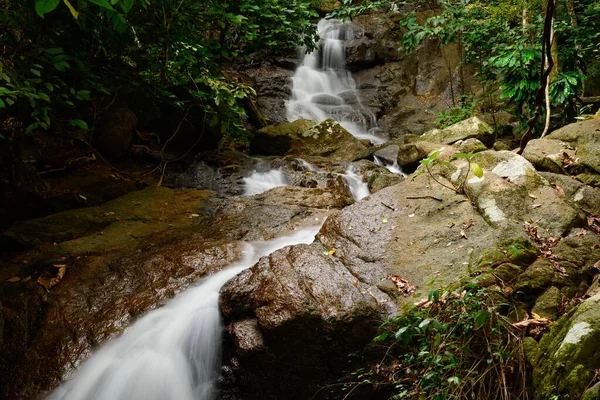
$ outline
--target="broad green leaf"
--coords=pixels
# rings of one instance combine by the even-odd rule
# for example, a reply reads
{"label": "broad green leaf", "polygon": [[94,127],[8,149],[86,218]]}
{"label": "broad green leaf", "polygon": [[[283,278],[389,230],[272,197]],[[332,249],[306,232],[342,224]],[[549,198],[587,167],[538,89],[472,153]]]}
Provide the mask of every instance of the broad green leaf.
{"label": "broad green leaf", "polygon": [[85,121],[78,119],[74,119],[76,120],[70,120],[70,125],[80,128],[84,130],[88,130],[89,129],[87,124]]}
{"label": "broad green leaf", "polygon": [[54,10],[58,5],[60,1],[61,0],[35,0],[35,9],[38,15],[43,18],[45,14],[50,12]]}
{"label": "broad green leaf", "polygon": [[38,98],[39,98],[45,101],[50,102],[50,99],[48,95],[43,92],[38,92]]}
{"label": "broad green leaf", "polygon": [[471,163],[471,170],[475,176],[479,177],[477,178],[482,178],[484,174],[483,170],[479,164],[472,162]]}
{"label": "broad green leaf", "polygon": [[5,103],[4,103],[3,99],[0,98],[0,108],[1,108],[5,107]]}
{"label": "broad green leaf", "polygon": [[127,13],[132,9],[135,0],[124,0],[120,5],[124,12]]}
{"label": "broad green leaf", "polygon": [[68,8],[74,18],[74,19],[78,19],[79,13],[71,4],[68,0],[63,0],[63,1]]}
{"label": "broad green leaf", "polygon": [[482,310],[477,312],[476,312],[474,316],[473,317],[475,328],[478,329],[484,326],[489,319],[490,319],[491,315],[488,311]]}
{"label": "broad green leaf", "polygon": [[112,11],[116,11],[112,6],[107,0],[89,0],[89,2],[90,2],[104,8]]}
{"label": "broad green leaf", "polygon": [[41,75],[40,71],[33,69],[29,70],[35,75],[39,77],[41,76]]}
{"label": "broad green leaf", "polygon": [[79,100],[91,100],[90,91],[88,90],[78,90],[76,94],[76,98]]}

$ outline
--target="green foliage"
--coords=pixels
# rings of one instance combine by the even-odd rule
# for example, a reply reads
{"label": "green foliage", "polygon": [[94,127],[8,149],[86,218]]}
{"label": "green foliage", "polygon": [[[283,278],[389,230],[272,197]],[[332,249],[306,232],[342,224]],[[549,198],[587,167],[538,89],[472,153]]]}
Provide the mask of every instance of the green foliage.
{"label": "green foliage", "polygon": [[241,77],[227,72],[229,65],[243,63],[261,55],[294,51],[300,44],[311,50],[317,33],[312,19],[317,16],[310,6],[310,0],[249,0],[230,2],[163,0],[80,0],[73,2],[66,0],[29,0],[21,2],[7,2],[0,6],[0,43],[0,116],[12,116],[24,122],[27,130],[57,128],[83,128],[83,122],[93,130],[98,113],[114,102],[116,96],[143,99],[144,104],[151,104],[159,113],[161,109],[181,109],[182,116],[192,107],[199,108],[209,125],[215,130],[234,135],[244,134],[245,100],[254,95],[252,88]]}
{"label": "green foliage", "polygon": [[447,110],[443,110],[437,115],[435,124],[437,127],[442,129],[464,120],[472,117],[474,110],[479,103],[464,96],[459,105],[452,107]]}
{"label": "green foliage", "polygon": [[415,179],[420,175],[424,173],[428,174],[430,178],[440,185],[457,193],[466,195],[465,188],[465,184],[471,171],[477,178],[483,178],[484,172],[480,165],[472,161],[474,158],[479,157],[482,153],[474,153],[470,154],[462,153],[458,153],[453,156],[454,159],[465,159],[468,163],[468,168],[462,180],[457,184],[453,183],[452,187],[445,184],[436,178],[433,169],[434,166],[439,165],[450,167],[452,165],[448,162],[439,160],[438,157],[441,153],[441,150],[437,150],[429,154],[427,158],[421,160],[420,164],[425,168],[421,168],[416,171],[411,180]]}
{"label": "green foliage", "polygon": [[379,384],[394,385],[394,399],[422,398],[431,399],[508,399],[517,398],[524,388],[523,363],[519,337],[512,332],[510,325],[501,311],[506,311],[507,303],[500,293],[470,285],[466,285],[456,290],[433,290],[424,306],[414,308],[400,316],[389,319],[380,328],[381,333],[373,341],[387,347],[384,359],[368,373],[363,373],[363,377]]}
{"label": "green foliage", "polygon": [[389,10],[393,2],[389,0],[377,0],[373,1],[363,0],[341,0],[342,5],[327,15],[327,18],[335,18],[344,21],[351,20],[357,16],[371,12]]}

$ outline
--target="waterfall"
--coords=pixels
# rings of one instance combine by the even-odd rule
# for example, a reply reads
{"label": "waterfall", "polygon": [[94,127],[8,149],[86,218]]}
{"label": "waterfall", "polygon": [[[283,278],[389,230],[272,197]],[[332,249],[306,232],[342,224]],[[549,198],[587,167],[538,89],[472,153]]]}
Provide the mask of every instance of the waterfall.
{"label": "waterfall", "polygon": [[244,195],[248,196],[262,193],[275,187],[286,186],[288,185],[286,177],[281,169],[273,169],[266,172],[253,171],[248,177],[243,178],[244,186]]}
{"label": "waterfall", "polygon": [[392,164],[388,164],[378,157],[377,156],[373,156],[374,158],[374,162],[376,165],[384,167],[394,174],[399,174],[406,178],[407,174],[403,172],[398,163],[396,159]]}
{"label": "waterfall", "polygon": [[316,167],[308,162],[302,159],[298,158],[297,161],[298,162],[300,167],[305,171],[311,172],[324,173],[325,171],[321,169]]}
{"label": "waterfall", "polygon": [[345,67],[345,58],[344,41],[354,38],[356,34],[352,24],[332,19],[323,19],[318,24],[318,31],[321,39],[320,44],[320,50],[316,50],[309,54],[305,54],[301,64],[297,69],[293,77],[292,98],[286,102],[287,120],[292,121],[299,119],[307,119],[319,122],[330,118],[335,120],[355,137],[362,139],[368,139],[375,144],[384,143],[384,139],[373,134],[377,129],[376,119],[372,112],[361,104],[356,89],[356,84],[351,74]]}
{"label": "waterfall", "polygon": [[349,165],[346,171],[345,176],[346,181],[353,197],[357,201],[358,201],[371,194],[370,193],[367,183],[363,182],[362,177],[357,175],[352,165]]}
{"label": "waterfall", "polygon": [[282,247],[302,243],[311,244],[321,225],[299,230],[287,236],[264,242],[255,242],[244,244],[243,259],[227,268],[203,280],[199,285],[180,294],[167,305],[149,313],[138,321],[119,338],[105,345],[80,367],[72,379],[59,387],[49,396],[49,400],[209,400],[215,397],[215,387],[220,364],[222,328],[218,304],[219,290],[227,281],[265,256]]}

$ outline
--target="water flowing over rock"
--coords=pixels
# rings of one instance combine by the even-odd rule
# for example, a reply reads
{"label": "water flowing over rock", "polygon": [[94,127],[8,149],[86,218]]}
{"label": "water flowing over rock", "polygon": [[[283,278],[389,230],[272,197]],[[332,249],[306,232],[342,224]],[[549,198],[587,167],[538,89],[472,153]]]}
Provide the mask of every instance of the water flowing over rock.
{"label": "water flowing over rock", "polygon": [[133,325],[124,335],[102,348],[89,359],[66,384],[61,386],[50,396],[49,400],[90,399],[102,400],[153,399],[157,400],[170,399],[192,400],[197,398],[209,400],[215,397],[215,389],[221,352],[221,329],[218,305],[219,290],[226,281],[253,264],[260,258],[280,248],[297,243],[311,243],[320,226],[297,231],[291,235],[275,239],[269,242],[248,243],[242,250],[242,260],[208,278],[197,287],[190,289],[173,300],[166,306],[152,312]]}
{"label": "water flowing over rock", "polygon": [[375,143],[380,143],[385,140],[374,134],[376,126],[375,117],[368,108],[364,107],[355,93],[356,85],[351,73],[346,69],[344,43],[355,37],[356,27],[350,22],[346,23],[332,19],[328,20],[324,19],[318,23],[318,29],[321,39],[320,50],[304,56],[302,63],[297,69],[293,77],[292,97],[287,103],[287,120],[307,119],[321,122],[329,118],[337,121],[354,136],[360,139],[368,139]]}

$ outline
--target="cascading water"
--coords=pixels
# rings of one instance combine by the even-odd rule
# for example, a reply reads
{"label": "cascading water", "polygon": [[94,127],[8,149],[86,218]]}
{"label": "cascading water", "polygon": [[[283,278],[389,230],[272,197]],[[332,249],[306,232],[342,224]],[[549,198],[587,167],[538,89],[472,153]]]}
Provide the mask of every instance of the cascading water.
{"label": "cascading water", "polygon": [[252,242],[244,245],[242,260],[207,278],[199,285],[180,294],[167,305],[151,312],[139,320],[119,338],[103,347],[82,365],[71,380],[59,387],[50,395],[49,400],[209,400],[215,398],[215,386],[220,363],[222,329],[218,305],[219,289],[230,279],[259,260],[259,258],[285,246],[312,242],[321,225],[299,230],[287,236],[264,242]]}
{"label": "cascading water", "polygon": [[392,173],[401,175],[406,178],[407,174],[403,172],[399,165],[397,161],[394,161],[393,164],[388,164],[386,163],[378,157],[374,155],[374,163],[379,166],[385,167],[387,169]]}
{"label": "cascading water", "polygon": [[281,169],[273,169],[266,172],[253,171],[250,176],[243,178],[244,186],[244,195],[248,196],[262,193],[275,187],[286,186],[288,185],[286,177]]}
{"label": "cascading water", "polygon": [[363,182],[361,175],[357,175],[352,165],[349,165],[346,171],[345,176],[346,181],[353,197],[357,201],[358,201],[370,195],[370,192],[367,183]]}
{"label": "cascading water", "polygon": [[337,121],[354,136],[361,139],[367,139],[376,144],[382,143],[386,140],[375,135],[377,126],[375,117],[371,111],[362,105],[356,91],[356,84],[351,74],[345,67],[345,59],[344,40],[354,39],[355,31],[352,24],[330,19],[323,19],[318,24],[318,31],[321,39],[320,44],[320,49],[304,56],[302,63],[297,69],[293,77],[292,99],[286,102],[287,116],[288,120],[306,119],[320,121],[331,118]]}

